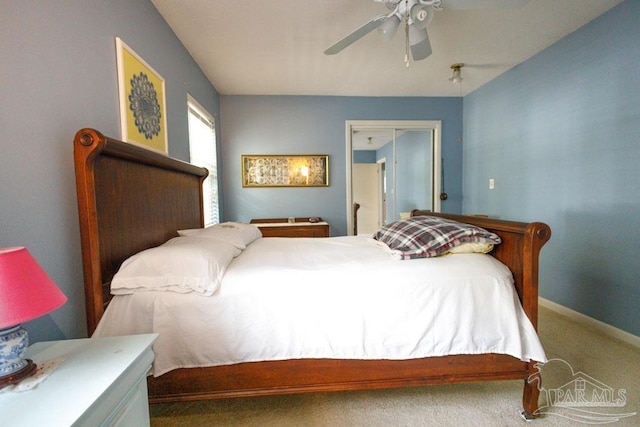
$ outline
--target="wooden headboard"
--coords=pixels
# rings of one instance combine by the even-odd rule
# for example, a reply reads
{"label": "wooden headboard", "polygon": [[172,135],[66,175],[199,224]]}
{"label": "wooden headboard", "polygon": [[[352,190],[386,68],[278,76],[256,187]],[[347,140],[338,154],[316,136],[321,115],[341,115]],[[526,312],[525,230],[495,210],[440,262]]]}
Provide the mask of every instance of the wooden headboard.
{"label": "wooden headboard", "polygon": [[[92,129],[80,129],[74,138],[74,155],[81,238],[88,333],[93,333],[110,299],[110,281],[123,261],[132,255],[145,249],[159,245],[176,236],[179,229],[203,227],[202,182],[208,174],[207,170],[134,145],[109,138]],[[549,227],[541,222],[524,223],[477,217],[435,213],[415,210],[412,215],[436,215],[480,226],[499,235],[504,241],[490,253],[513,271],[517,291],[524,309],[534,326],[537,326],[538,272],[538,260],[540,249],[552,235]]]}
{"label": "wooden headboard", "polygon": [[81,238],[88,334],[93,333],[111,297],[109,290],[110,281],[122,262],[131,255],[145,249],[156,246],[177,235],[179,229],[203,227],[202,182],[208,174],[207,170],[144,148],[106,137],[96,130],[85,128],[76,133],[74,141],[74,157]]}
{"label": "wooden headboard", "polygon": [[537,329],[538,309],[538,285],[539,253],[542,247],[551,238],[551,231],[549,225],[539,222],[526,223],[502,220],[484,217],[438,213],[427,211],[413,210],[410,216],[427,215],[437,216],[478,226],[495,233],[501,237],[502,243],[495,246],[490,254],[509,267],[513,274],[516,289],[525,312],[533,324]]}

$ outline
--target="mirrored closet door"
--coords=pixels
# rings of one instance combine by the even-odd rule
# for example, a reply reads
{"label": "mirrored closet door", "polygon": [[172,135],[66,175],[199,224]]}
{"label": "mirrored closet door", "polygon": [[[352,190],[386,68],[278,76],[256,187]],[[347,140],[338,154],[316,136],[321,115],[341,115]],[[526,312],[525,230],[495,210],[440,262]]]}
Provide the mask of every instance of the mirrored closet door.
{"label": "mirrored closet door", "polygon": [[348,235],[362,234],[370,235],[386,224],[408,216],[413,209],[440,210],[440,198],[433,196],[440,193],[440,121],[352,121],[347,123],[347,217]]}

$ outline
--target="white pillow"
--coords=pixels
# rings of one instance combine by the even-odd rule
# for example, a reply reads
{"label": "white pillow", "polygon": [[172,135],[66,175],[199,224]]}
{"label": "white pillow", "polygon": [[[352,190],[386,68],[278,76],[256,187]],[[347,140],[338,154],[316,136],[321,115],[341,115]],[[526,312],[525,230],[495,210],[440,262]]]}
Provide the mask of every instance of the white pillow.
{"label": "white pillow", "polygon": [[204,228],[194,229],[178,230],[179,236],[186,236],[210,238],[225,242],[233,245],[239,249],[244,250],[250,243],[263,236],[258,227],[251,224],[236,222],[226,222]]}
{"label": "white pillow", "polygon": [[229,264],[241,251],[232,245],[217,240],[187,237],[176,237],[159,246],[142,251],[125,260],[111,282],[111,293],[115,295],[128,294],[140,291],[168,291],[180,293],[188,293],[192,292],[207,296],[212,295],[218,288]]}
{"label": "white pillow", "polygon": [[490,243],[476,242],[466,242],[468,243],[463,243],[450,249],[445,253],[449,254],[472,253],[481,253],[485,254],[490,252],[493,250],[494,244]]}

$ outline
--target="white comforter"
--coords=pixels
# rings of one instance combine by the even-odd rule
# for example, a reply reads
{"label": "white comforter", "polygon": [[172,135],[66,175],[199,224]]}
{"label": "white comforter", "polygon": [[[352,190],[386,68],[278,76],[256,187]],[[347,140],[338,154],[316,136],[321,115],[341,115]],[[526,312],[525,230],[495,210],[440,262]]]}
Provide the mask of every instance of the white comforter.
{"label": "white comforter", "polygon": [[502,353],[524,360],[546,361],[546,356],[535,331],[520,305],[509,270],[491,256],[480,254],[460,254],[406,261],[393,260],[387,250],[364,237],[317,238],[261,238],[250,245],[229,266],[221,286],[213,296],[147,291],[114,297],[93,336],[108,336],[156,332],[161,334],[153,347],[156,355],[153,370],[155,377],[176,368],[224,365],[243,362],[305,358],[372,359],[405,359],[457,354]]}

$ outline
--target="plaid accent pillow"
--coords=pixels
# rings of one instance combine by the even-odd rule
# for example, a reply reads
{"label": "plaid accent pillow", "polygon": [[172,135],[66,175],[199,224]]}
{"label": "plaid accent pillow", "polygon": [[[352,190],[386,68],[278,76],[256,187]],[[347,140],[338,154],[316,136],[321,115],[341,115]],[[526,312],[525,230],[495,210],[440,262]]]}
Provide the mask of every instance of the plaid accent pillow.
{"label": "plaid accent pillow", "polygon": [[463,243],[471,242],[497,244],[502,243],[499,236],[479,227],[443,218],[431,216],[417,216],[387,224],[374,234],[373,238],[384,243],[391,249],[393,254],[403,259],[425,258],[438,256]]}

